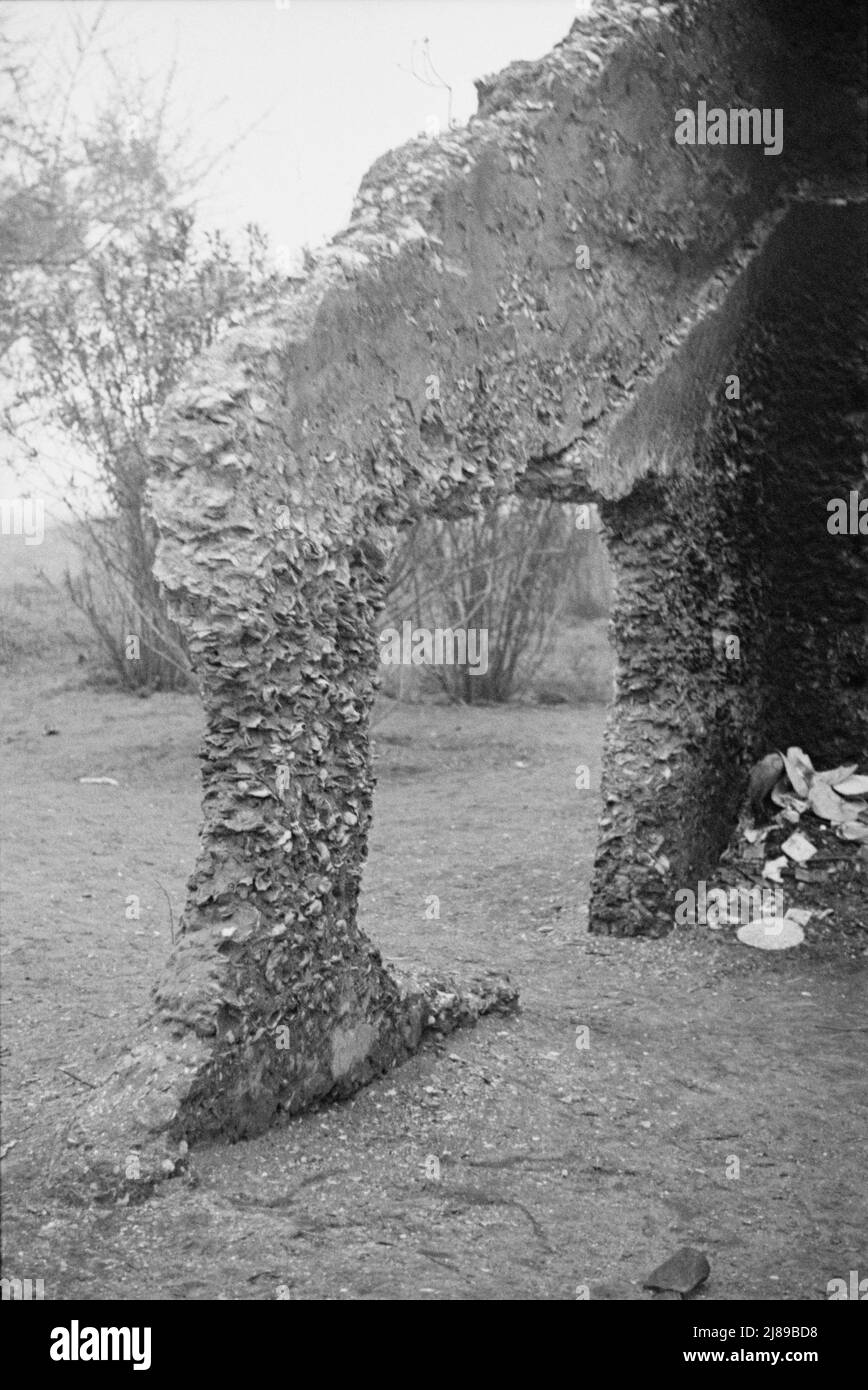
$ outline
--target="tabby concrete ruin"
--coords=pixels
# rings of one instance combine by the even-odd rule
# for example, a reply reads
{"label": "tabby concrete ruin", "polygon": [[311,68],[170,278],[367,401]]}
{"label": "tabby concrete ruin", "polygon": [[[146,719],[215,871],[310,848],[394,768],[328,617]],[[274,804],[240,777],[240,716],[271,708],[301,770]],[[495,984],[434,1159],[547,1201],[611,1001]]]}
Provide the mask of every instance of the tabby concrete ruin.
{"label": "tabby concrete ruin", "polygon": [[[598,505],[616,581],[616,689],[606,736],[601,825],[590,911],[591,931],[628,935],[668,932],[677,888],[711,870],[737,818],[751,760],[780,744],[801,744],[828,764],[868,747],[865,539],[828,531],[828,503],[864,486],[865,199],[860,5],[710,0],[688,4],[599,3],[546,58],[515,64],[479,87],[479,111],[468,125],[385,154],[365,176],[349,223],[268,313],[235,330],[196,365],[169,405],[153,448],[153,503],[161,537],[157,572],[188,635],[205,705],[203,828],[179,941],[155,996],[155,1015],[90,1110],[91,1135],[116,1154],[131,1118],[178,1146],[207,1135],[248,1136],[325,1096],[343,1096],[411,1053],[428,1027],[444,1029],[516,1002],[508,981],[407,980],[386,966],[355,921],[373,797],[368,727],[378,676],[378,619],[397,531],[423,515],[461,515],[511,493]],[[762,140],[776,120],[781,148]]]}

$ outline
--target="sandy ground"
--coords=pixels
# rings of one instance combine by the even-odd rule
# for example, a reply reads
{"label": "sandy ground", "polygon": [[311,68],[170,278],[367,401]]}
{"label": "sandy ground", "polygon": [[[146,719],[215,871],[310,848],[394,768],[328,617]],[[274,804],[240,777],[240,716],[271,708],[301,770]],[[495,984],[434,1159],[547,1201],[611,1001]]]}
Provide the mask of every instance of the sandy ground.
{"label": "sandy ground", "polygon": [[[585,929],[595,834],[603,710],[600,706],[466,710],[385,703],[377,731],[379,782],[362,921],[388,958],[467,974],[504,969],[521,986],[522,1013],[452,1036],[343,1104],[322,1107],[255,1141],[197,1151],[190,1178],[170,1181],[141,1206],[72,1202],[57,1187],[68,1121],[127,1040],[170,945],[169,894],[177,923],[195,847],[198,806],[196,747],[202,713],[194,697],[157,696],[147,700],[87,689],[72,667],[68,673],[20,675],[4,683],[5,885],[3,971],[4,1275],[45,1279],[46,1297],[57,1299],[516,1299],[643,1298],[642,1277],[681,1244],[706,1250],[713,1270],[701,1297],[718,1300],[825,1299],[827,1280],[868,1268],[865,1179],[868,931],[827,929],[791,952],[752,952],[726,932],[693,927],[654,942],[590,938]],[[574,788],[576,764],[591,766],[591,791]],[[119,786],[80,784],[83,776],[114,776]],[[140,918],[126,917],[132,894],[140,898]]]}

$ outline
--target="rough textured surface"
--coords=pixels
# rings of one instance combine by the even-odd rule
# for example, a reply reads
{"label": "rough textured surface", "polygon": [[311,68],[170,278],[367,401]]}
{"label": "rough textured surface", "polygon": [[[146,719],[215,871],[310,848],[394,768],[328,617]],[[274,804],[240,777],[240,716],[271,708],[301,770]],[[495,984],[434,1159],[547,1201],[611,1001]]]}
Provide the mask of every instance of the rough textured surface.
{"label": "rough textured surface", "polygon": [[[540,63],[518,63],[480,89],[480,112],[463,131],[412,143],[378,161],[363,181],[350,222],[272,312],[237,330],[197,366],[171,403],[154,450],[153,503],[162,534],[158,572],[189,635],[208,720],[203,755],[204,825],[179,945],[157,997],[159,1042],[144,1037],[128,1081],[91,1108],[96,1126],[160,1090],[148,1127],[173,1137],[260,1132],[280,1107],[294,1112],[321,1095],[347,1093],[415,1048],[428,1018],[455,1022],[515,1002],[510,985],[494,980],[478,991],[397,980],[356,926],[356,905],[370,819],[372,781],[367,733],[377,671],[376,625],[396,529],[425,513],[460,513],[510,491],[600,503],[619,588],[613,630],[621,669],[607,737],[606,802],[591,914],[592,929],[627,934],[668,930],[673,889],[722,848],[743,787],[740,773],[771,735],[798,741],[802,722],[833,713],[842,728],[803,740],[814,749],[854,745],[857,692],[865,677],[864,635],[851,586],[861,563],[854,546],[826,543],[825,488],[840,496],[858,481],[853,438],[852,265],[840,268],[861,212],[856,7],[826,7],[820,32],[811,8],[710,2],[690,5],[603,4]],[[770,159],[757,147],[680,148],[673,141],[674,110],[705,100],[785,109],[784,154]],[[794,579],[775,507],[787,495],[816,562]],[[797,627],[815,596],[831,610],[826,637]],[[781,698],[782,682],[818,689],[824,671],[826,706]],[[722,400],[725,377],[743,372],[740,404]],[[739,633],[741,661],[723,660],[718,640]],[[807,393],[825,392],[819,413]]]}
{"label": "rough textured surface", "polygon": [[[866,487],[864,349],[868,336],[865,296],[854,298],[868,254],[866,207],[799,202],[778,225],[732,290],[722,315],[693,335],[691,353],[675,361],[657,383],[661,405],[652,418],[625,418],[614,432],[613,451],[668,455],[672,477],[651,470],[625,500],[601,504],[609,548],[618,578],[619,597],[613,627],[619,659],[618,702],[607,732],[604,789],[606,800],[595,873],[592,927],[616,934],[637,930],[653,934],[671,929],[671,905],[676,889],[710,876],[746,792],[746,767],[770,748],[808,744],[828,766],[868,755],[868,548],[863,537],[829,535],[827,501]],[[727,371],[739,375],[741,400],[710,403],[696,375],[722,337],[727,338]],[[697,433],[684,428],[691,404],[698,400],[709,416]],[[737,333],[717,325],[720,318],[735,319]],[[727,639],[738,641],[737,659],[727,654]]]}

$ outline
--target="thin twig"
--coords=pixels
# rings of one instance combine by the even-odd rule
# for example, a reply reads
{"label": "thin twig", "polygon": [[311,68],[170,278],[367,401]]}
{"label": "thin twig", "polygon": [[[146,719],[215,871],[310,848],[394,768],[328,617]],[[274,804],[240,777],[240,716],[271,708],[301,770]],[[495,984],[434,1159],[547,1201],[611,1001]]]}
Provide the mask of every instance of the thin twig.
{"label": "thin twig", "polygon": [[57,1070],[67,1075],[76,1081],[92,1089],[97,1089],[97,1084],[87,1080],[70,1069],[60,1065]]}
{"label": "thin twig", "polygon": [[839,1033],[857,1032],[859,1031],[868,1032],[868,1025],[860,1025],[844,1027],[839,1027],[828,1025],[813,1025],[817,1029]]}

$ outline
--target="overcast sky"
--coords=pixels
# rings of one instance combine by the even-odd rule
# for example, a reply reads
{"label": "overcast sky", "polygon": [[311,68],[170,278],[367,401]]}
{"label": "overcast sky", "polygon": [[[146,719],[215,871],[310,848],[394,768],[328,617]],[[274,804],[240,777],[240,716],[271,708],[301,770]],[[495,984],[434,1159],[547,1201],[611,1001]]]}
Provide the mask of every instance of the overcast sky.
{"label": "overcast sky", "polygon": [[121,63],[159,77],[176,61],[174,119],[202,145],[221,151],[247,131],[240,148],[206,181],[205,219],[230,230],[256,220],[287,250],[322,241],[344,223],[362,175],[375,157],[421,132],[432,118],[446,126],[450,96],[413,76],[424,69],[424,39],[437,72],[452,88],[452,118],[463,123],[477,107],[473,81],[515,60],[539,58],[565,34],[585,0],[496,0],[110,0],[104,5],[86,0],[11,0],[16,30],[45,46],[61,43],[72,11],[88,19],[104,9],[101,42]]}
{"label": "overcast sky", "polygon": [[[315,247],[346,223],[358,184],[374,158],[436,124],[445,129],[450,112],[450,94],[425,82],[425,40],[434,69],[451,89],[451,117],[461,124],[477,109],[473,79],[493,73],[516,59],[538,59],[566,34],[574,17],[590,9],[590,0],[106,0],[5,0],[14,36],[26,39],[49,63],[71,43],[71,16],[90,22],[103,10],[99,41],[121,70],[162,79],[175,64],[172,119],[176,133],[190,133],[195,147],[212,152],[232,150],[209,174],[200,191],[200,220],[234,234],[251,221],[259,223],[289,263],[304,243]],[[98,107],[106,94],[106,73],[97,53],[79,85],[82,107]],[[25,486],[39,488],[38,476],[29,470],[17,482],[0,457],[0,496],[18,495]],[[69,462],[69,452],[46,437],[42,452],[52,474]]]}

